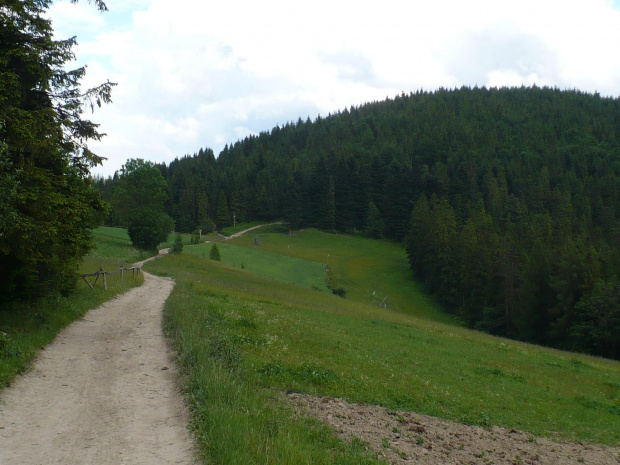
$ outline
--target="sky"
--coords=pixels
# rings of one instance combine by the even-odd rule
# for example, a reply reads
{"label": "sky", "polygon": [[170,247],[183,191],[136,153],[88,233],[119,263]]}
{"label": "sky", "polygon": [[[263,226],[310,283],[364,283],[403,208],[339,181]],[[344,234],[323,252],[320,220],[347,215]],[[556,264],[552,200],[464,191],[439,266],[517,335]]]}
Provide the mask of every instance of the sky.
{"label": "sky", "polygon": [[110,11],[101,13],[86,0],[74,4],[67,0],[57,0],[49,11],[57,39],[77,36],[75,67],[87,65],[83,87],[92,87],[108,80],[118,84],[112,93],[113,103],[86,114],[107,136],[101,141],[89,144],[92,151],[109,159],[92,174],[110,176],[130,158],[141,158],[159,163],[197,153],[200,148],[211,148],[217,156],[225,145],[280,125],[327,115],[343,109],[416,91],[467,86],[494,87],[530,85],[575,89],[620,99],[620,0],[443,0],[383,0],[379,1],[321,0],[302,2],[287,0],[174,0],[105,0]]}

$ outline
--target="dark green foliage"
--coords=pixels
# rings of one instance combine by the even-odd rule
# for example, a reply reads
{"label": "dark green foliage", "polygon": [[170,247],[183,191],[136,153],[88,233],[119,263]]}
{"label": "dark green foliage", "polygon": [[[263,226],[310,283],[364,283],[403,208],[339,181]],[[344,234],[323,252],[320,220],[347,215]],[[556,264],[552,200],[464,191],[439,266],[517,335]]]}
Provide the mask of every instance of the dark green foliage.
{"label": "dark green foliage", "polygon": [[[45,12],[51,2],[30,0],[12,1],[0,5],[0,295],[2,299],[20,296],[38,296],[50,291],[69,292],[75,284],[75,269],[81,258],[89,249],[92,230],[105,216],[105,206],[99,194],[92,189],[88,177],[90,168],[104,160],[88,150],[87,141],[102,139],[96,124],[82,118],[84,110],[110,102],[112,82],[85,91],[80,88],[80,82],[85,74],[84,68],[67,71],[64,66],[74,58],[75,39],[54,40],[52,26]],[[98,8],[105,11],[105,3],[97,1]]]}
{"label": "dark green foliage", "polygon": [[154,250],[160,242],[165,241],[169,233],[174,227],[174,222],[165,212],[165,203],[168,198],[167,185],[159,170],[151,163],[138,159],[128,160],[123,167],[118,181],[115,185],[113,200],[115,212],[121,224],[127,228],[131,240],[135,247],[145,250]]}
{"label": "dark green foliage", "polygon": [[200,241],[201,233],[197,230],[196,230],[192,232],[191,239],[191,244],[196,244],[200,243]]}
{"label": "dark green foliage", "polygon": [[386,228],[385,223],[381,217],[379,211],[374,202],[370,202],[368,208],[366,218],[365,231],[368,236],[376,238],[383,238]]}
{"label": "dark green foliage", "polygon": [[570,327],[569,335],[574,345],[584,351],[617,358],[620,351],[620,282],[615,278],[613,281],[607,282],[603,280],[597,282],[589,293],[583,296],[575,307],[575,323]]}
{"label": "dark green foliage", "polygon": [[228,207],[228,203],[224,189],[220,193],[218,200],[217,219],[217,225],[220,230],[225,227],[231,224],[229,211]]}
{"label": "dark green foliage", "polygon": [[128,233],[134,247],[143,250],[151,251],[156,249],[158,244],[166,240],[170,232],[174,226],[172,219],[164,213],[137,215],[128,225]]}
{"label": "dark green foliage", "polygon": [[219,249],[216,243],[213,243],[211,248],[210,251],[210,259],[213,260],[217,261],[221,261],[221,257],[220,254]]}
{"label": "dark green foliage", "polygon": [[170,197],[166,204],[167,213],[175,220],[176,229],[181,232],[190,233],[196,229],[202,229],[204,234],[213,231],[214,227],[212,219],[216,217],[217,203],[219,192],[216,183],[216,161],[212,149],[201,150],[192,157],[187,156],[180,159],[176,159],[168,165],[156,165],[166,180]]}
{"label": "dark green foliage", "polygon": [[331,288],[333,294],[338,296],[342,298],[345,298],[347,293],[346,289],[340,286],[335,287]]}
{"label": "dark green foliage", "polygon": [[181,253],[183,250],[183,239],[181,234],[176,234],[175,237],[175,241],[172,248],[171,249],[171,253]]}
{"label": "dark green foliage", "polygon": [[202,234],[207,234],[213,232],[215,229],[215,223],[209,218],[207,218],[200,226],[201,231],[202,229]]}

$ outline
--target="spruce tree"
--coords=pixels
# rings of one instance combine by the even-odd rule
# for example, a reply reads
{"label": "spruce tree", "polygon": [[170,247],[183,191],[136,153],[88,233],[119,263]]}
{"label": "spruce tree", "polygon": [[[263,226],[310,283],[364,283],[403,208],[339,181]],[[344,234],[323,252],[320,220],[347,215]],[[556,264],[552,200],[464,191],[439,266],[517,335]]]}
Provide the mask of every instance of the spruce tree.
{"label": "spruce tree", "polygon": [[[30,0],[5,0],[0,5],[0,181],[4,185],[0,190],[0,208],[3,218],[0,222],[0,299],[18,295],[33,295],[55,290],[68,292],[75,283],[75,269],[82,256],[90,249],[91,230],[104,219],[105,207],[98,192],[91,189],[88,170],[104,160],[88,150],[87,141],[102,139],[96,124],[83,118],[84,111],[111,101],[112,83],[108,82],[89,90],[81,90],[80,83],[85,74],[85,67],[67,71],[64,67],[74,59],[73,47],[76,39],[54,40],[51,21],[45,13],[52,1]],[[107,8],[102,1],[95,0],[99,9],[104,12]]]}
{"label": "spruce tree", "polygon": [[210,259],[213,260],[217,261],[221,261],[221,257],[220,254],[219,249],[216,243],[213,243],[213,244],[210,250]]}

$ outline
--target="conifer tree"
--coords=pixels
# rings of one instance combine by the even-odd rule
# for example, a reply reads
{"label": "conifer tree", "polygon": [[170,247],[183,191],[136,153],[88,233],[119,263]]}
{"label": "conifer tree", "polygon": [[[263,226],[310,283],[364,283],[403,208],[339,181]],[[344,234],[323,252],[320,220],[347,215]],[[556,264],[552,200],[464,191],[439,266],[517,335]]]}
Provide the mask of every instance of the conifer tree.
{"label": "conifer tree", "polygon": [[216,261],[221,261],[221,258],[220,254],[219,249],[216,243],[213,243],[213,244],[210,250],[210,259]]}
{"label": "conifer tree", "polygon": [[[112,83],[108,82],[89,90],[81,90],[80,83],[85,74],[85,67],[67,71],[64,67],[74,59],[73,47],[76,39],[54,40],[51,22],[44,14],[52,2],[37,0],[8,0],[0,3],[0,180],[5,185],[0,190],[0,208],[3,218],[0,222],[0,296],[31,295],[53,290],[68,292],[75,282],[75,266],[90,247],[91,230],[105,217],[105,207],[98,193],[92,189],[88,177],[90,168],[101,163],[103,159],[88,150],[87,141],[102,139],[96,124],[83,118],[84,111],[111,101]],[[107,10],[102,0],[95,0],[97,7],[102,11]]]}

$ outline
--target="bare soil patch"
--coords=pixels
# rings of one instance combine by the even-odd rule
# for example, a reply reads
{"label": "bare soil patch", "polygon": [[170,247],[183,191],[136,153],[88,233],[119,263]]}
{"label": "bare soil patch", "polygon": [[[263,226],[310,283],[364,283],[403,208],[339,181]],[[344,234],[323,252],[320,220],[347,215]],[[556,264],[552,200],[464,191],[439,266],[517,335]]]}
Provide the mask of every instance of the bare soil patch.
{"label": "bare soil patch", "polygon": [[328,397],[324,398],[292,393],[287,397],[299,413],[315,417],[324,421],[343,439],[350,440],[354,437],[362,439],[381,457],[396,465],[409,464],[432,465],[464,464],[471,465],[514,465],[518,464],[537,465],[562,465],[566,464],[615,465],[620,464],[620,447],[606,448],[596,445],[560,442],[532,436],[522,432],[496,427],[488,429],[452,422],[410,412],[389,411],[382,407],[348,403],[341,399]]}
{"label": "bare soil patch", "polygon": [[145,284],[103,304],[63,330],[52,344],[42,351],[32,371],[18,379],[12,387],[3,392],[0,404],[0,464],[14,465],[59,464],[130,464],[135,465],[194,464],[193,446],[187,429],[188,415],[183,403],[172,353],[162,332],[161,323],[163,306],[174,284],[172,280],[145,274]]}

